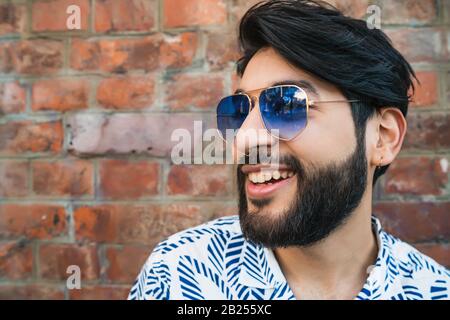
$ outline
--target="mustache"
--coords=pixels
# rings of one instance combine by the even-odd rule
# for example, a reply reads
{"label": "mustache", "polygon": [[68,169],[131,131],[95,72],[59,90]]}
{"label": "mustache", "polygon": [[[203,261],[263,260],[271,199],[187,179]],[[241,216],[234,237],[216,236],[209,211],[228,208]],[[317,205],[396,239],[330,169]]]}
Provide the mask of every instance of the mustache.
{"label": "mustache", "polygon": [[[280,155],[276,164],[280,165],[285,166],[295,173],[302,173],[306,170],[304,170],[304,166],[300,161],[300,160],[292,155],[288,154],[284,154],[286,155]],[[256,163],[242,163],[241,161],[237,168],[238,174],[240,173],[240,174],[244,175],[241,170],[244,165],[249,164],[257,165],[262,164],[267,164],[267,162],[261,161],[257,159]],[[273,164],[275,163],[270,163]]]}
{"label": "mustache", "polygon": [[278,163],[279,159],[279,153],[278,149],[272,150],[273,148],[270,146],[261,145],[250,148],[246,150],[245,154],[241,155],[239,158],[238,164],[261,164]]}

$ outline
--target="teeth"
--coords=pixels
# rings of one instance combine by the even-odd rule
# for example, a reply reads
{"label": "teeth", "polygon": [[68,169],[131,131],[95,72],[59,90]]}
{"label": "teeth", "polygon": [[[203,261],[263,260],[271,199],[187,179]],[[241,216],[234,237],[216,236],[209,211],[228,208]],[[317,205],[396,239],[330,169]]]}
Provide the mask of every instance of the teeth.
{"label": "teeth", "polygon": [[263,183],[271,180],[272,179],[278,180],[281,179],[285,179],[294,175],[295,174],[291,171],[283,171],[281,172],[277,170],[273,170],[275,171],[267,171],[253,172],[248,174],[248,177],[251,182],[256,183]]}
{"label": "teeth", "polygon": [[279,171],[277,170],[272,173],[272,177],[277,180],[280,179],[281,175]]}
{"label": "teeth", "polygon": [[264,173],[260,172],[258,174],[258,182],[261,183],[265,182],[265,178]]}

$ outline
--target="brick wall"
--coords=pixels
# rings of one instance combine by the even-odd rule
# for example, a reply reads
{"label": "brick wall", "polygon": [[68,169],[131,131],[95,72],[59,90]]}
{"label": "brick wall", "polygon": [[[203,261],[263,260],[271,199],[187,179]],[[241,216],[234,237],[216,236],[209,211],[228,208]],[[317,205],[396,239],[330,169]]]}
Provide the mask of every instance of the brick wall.
{"label": "brick wall", "polygon": [[[0,6],[0,298],[41,298],[74,299],[93,298],[124,299],[143,262],[156,243],[166,236],[222,215],[236,214],[234,172],[232,166],[172,165],[169,159],[171,129],[184,126],[192,127],[192,119],[212,115],[218,98],[232,90],[236,83],[233,61],[239,56],[235,39],[237,20],[255,0],[97,0],[1,1]],[[450,266],[449,243],[450,186],[448,168],[450,155],[450,0],[334,0],[335,4],[349,14],[364,18],[368,4],[381,5],[383,28],[416,69],[422,82],[408,117],[409,129],[403,150],[375,191],[375,211],[390,232],[413,244],[446,266]],[[67,265],[80,265],[82,277],[82,290],[67,290],[65,284]],[[66,31],[66,9],[71,3],[81,7],[81,30]]]}

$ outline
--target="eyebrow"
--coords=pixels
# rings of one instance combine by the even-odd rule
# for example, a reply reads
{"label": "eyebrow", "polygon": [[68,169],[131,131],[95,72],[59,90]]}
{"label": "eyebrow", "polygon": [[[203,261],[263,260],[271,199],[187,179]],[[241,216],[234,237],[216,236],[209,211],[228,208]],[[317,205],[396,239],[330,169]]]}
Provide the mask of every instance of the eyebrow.
{"label": "eyebrow", "polygon": [[[281,85],[294,85],[298,86],[306,91],[314,94],[318,96],[319,96],[319,94],[315,86],[310,82],[306,80],[282,80],[284,81],[280,81],[272,83],[269,87]],[[238,88],[234,93],[234,94],[245,93],[245,90]]]}

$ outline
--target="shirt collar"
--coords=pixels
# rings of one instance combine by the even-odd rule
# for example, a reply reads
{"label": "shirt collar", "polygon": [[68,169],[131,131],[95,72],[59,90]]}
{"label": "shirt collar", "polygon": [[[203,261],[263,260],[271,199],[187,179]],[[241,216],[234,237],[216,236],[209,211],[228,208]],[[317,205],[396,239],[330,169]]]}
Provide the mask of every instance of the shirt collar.
{"label": "shirt collar", "polygon": [[[274,288],[287,282],[272,249],[256,245],[246,240],[244,249],[242,253],[243,257],[238,282],[244,286],[262,289],[269,289]],[[386,292],[389,282],[393,283],[395,279],[388,279],[389,269],[399,269],[392,254],[392,246],[394,239],[383,230],[380,222],[376,217],[372,216],[371,220],[372,224],[372,228],[376,236],[378,248],[378,252],[375,264],[368,269],[368,276],[361,293],[365,293],[366,296],[374,294],[373,289],[382,286]]]}

